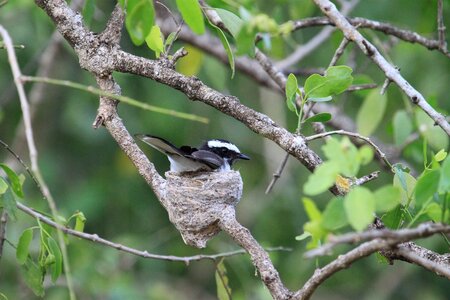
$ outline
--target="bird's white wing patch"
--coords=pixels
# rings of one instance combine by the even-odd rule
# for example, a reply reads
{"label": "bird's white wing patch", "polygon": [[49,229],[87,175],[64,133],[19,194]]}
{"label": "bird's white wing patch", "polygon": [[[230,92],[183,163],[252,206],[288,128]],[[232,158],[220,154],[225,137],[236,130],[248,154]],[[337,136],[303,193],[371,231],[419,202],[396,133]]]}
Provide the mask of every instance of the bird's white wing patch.
{"label": "bird's white wing patch", "polygon": [[240,153],[240,150],[233,144],[217,140],[211,140],[209,141],[208,142],[208,147],[213,148],[215,147],[216,148],[224,147],[228,149],[237,153]]}

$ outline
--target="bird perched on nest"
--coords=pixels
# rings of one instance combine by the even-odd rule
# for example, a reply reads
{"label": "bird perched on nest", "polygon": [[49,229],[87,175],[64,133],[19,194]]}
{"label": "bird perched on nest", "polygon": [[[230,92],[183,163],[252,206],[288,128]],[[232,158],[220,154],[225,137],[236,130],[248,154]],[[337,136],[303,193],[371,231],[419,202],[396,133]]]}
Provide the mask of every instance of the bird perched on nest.
{"label": "bird perched on nest", "polygon": [[182,146],[178,148],[168,141],[162,138],[145,134],[137,134],[136,137],[142,141],[166,155],[170,162],[170,171],[177,172],[214,171],[222,172],[230,171],[234,161],[238,159],[249,160],[250,158],[246,155],[241,153],[237,146],[228,141],[220,139],[214,139],[206,141],[199,149],[189,146]]}

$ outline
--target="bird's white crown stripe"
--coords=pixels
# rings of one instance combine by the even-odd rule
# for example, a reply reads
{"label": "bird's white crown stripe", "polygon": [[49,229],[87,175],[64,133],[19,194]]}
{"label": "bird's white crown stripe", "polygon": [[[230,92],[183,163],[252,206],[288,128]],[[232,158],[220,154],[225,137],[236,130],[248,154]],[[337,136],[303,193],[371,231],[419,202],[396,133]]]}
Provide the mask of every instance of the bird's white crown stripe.
{"label": "bird's white crown stripe", "polygon": [[212,141],[208,141],[208,147],[212,148],[215,147],[217,148],[224,147],[232,151],[235,151],[236,153],[240,153],[240,151],[235,145],[230,143],[224,142],[217,140],[210,140]]}

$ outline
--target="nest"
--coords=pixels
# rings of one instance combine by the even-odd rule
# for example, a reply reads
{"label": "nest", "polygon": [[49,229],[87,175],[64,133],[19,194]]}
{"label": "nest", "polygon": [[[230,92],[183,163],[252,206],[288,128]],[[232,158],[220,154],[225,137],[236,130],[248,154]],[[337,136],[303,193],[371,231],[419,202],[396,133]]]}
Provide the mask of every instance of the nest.
{"label": "nest", "polygon": [[166,172],[166,180],[164,200],[164,205],[169,214],[169,219],[176,227],[181,234],[184,242],[189,245],[199,248],[204,248],[209,240],[220,232],[218,224],[224,212],[233,211],[241,197],[243,184],[239,171],[228,171],[226,172],[181,173],[171,172]]}

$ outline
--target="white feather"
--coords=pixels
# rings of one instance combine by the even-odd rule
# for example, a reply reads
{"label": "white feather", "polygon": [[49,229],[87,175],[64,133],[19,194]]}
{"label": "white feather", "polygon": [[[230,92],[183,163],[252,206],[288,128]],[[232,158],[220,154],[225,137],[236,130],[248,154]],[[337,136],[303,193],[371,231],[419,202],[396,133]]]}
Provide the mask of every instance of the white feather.
{"label": "white feather", "polygon": [[237,153],[240,153],[240,150],[233,144],[217,140],[212,140],[208,141],[208,147],[213,148],[217,148],[224,147],[228,149]]}

